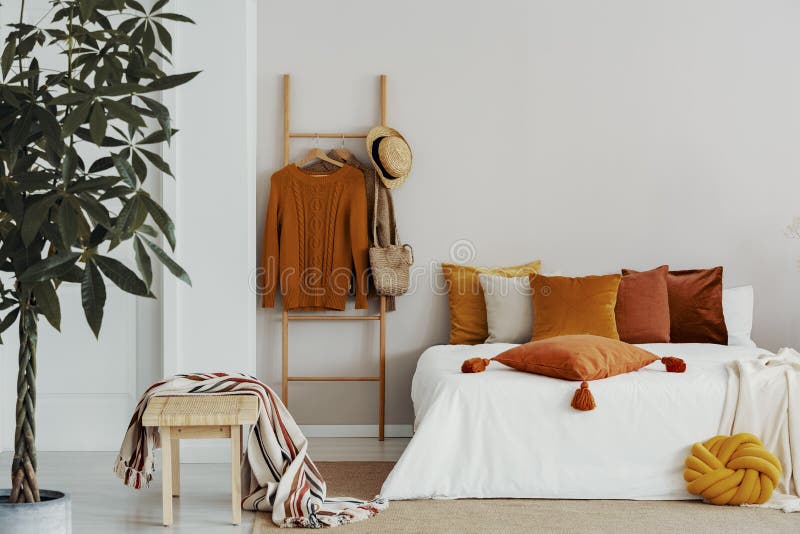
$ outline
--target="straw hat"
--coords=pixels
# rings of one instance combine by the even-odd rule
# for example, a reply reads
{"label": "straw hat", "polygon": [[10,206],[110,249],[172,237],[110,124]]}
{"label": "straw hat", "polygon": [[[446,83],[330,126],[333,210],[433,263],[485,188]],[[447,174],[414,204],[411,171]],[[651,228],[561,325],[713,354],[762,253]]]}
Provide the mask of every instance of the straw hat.
{"label": "straw hat", "polygon": [[384,185],[389,189],[397,188],[404,183],[411,169],[413,157],[410,147],[401,134],[394,129],[382,126],[376,126],[369,131],[366,138],[366,146],[371,161]]}

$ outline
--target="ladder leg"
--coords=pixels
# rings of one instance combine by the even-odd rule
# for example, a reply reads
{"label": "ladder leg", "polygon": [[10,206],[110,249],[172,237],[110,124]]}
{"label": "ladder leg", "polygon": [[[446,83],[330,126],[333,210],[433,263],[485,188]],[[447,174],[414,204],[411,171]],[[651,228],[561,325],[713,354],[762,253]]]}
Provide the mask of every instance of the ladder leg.
{"label": "ladder leg", "polygon": [[379,372],[379,441],[384,441],[385,419],[385,356],[386,334],[386,301],[385,296],[380,296],[380,321]]}
{"label": "ladder leg", "polygon": [[284,309],[282,312],[282,402],[288,409],[288,312]]}

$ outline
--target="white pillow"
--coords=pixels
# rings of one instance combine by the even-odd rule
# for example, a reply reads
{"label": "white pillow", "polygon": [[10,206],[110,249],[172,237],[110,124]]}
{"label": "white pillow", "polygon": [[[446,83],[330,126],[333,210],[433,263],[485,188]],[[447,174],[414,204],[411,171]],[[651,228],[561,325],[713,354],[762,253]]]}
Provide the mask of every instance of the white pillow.
{"label": "white pillow", "polygon": [[526,343],[531,340],[533,324],[533,305],[530,284],[528,276],[510,278],[485,274],[480,274],[479,278],[483,290],[486,305],[488,330],[489,335],[485,343]]}
{"label": "white pillow", "polygon": [[724,289],[722,298],[723,304],[723,311],[726,325],[728,332],[728,345],[735,346],[756,347],[755,342],[751,338],[753,318],[754,295],[752,286],[745,286],[736,288]]}

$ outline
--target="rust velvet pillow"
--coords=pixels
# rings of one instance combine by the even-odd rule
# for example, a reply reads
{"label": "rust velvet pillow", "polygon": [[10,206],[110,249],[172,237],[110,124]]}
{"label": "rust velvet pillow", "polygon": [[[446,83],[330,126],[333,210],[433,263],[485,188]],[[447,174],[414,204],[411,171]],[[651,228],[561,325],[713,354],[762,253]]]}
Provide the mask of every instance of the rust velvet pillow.
{"label": "rust velvet pillow", "polygon": [[621,275],[590,276],[575,278],[559,276],[547,276],[535,274],[530,276],[530,280],[534,309],[534,323],[532,335],[532,342],[556,336],[588,334],[619,340],[616,324],[615,307]]}
{"label": "rust velvet pillow", "polygon": [[617,328],[620,340],[629,343],[670,343],[670,311],[667,278],[669,268],[665,265],[649,271],[641,272],[623,270],[623,275],[619,287],[615,312]]}
{"label": "rust velvet pillow", "polygon": [[593,335],[566,335],[532,342],[514,347],[493,358],[494,360],[521,371],[572,381],[588,381],[600,379],[637,370],[652,363],[660,358],[649,352],[621,341]]}
{"label": "rust velvet pillow", "polygon": [[665,365],[667,373],[684,373],[687,366],[682,359],[674,357],[659,357],[634,345],[600,336],[588,335],[566,335],[520,345],[501,353],[490,360],[483,358],[472,358],[463,362],[461,369],[463,373],[480,373],[494,360],[520,371],[571,381],[582,381],[580,386],[573,395],[571,406],[578,410],[585,411],[594,409],[596,404],[587,382],[637,370],[659,360]]}
{"label": "rust velvet pillow", "polygon": [[723,284],[723,267],[676,271],[670,271],[667,277],[670,311],[671,343],[710,343],[727,345],[728,337],[722,304]]}
{"label": "rust velvet pillow", "polygon": [[450,315],[450,344],[468,344],[472,345],[484,343],[489,335],[487,320],[487,314],[484,296],[479,277],[480,273],[511,278],[525,276],[538,272],[542,262],[538,260],[530,263],[511,267],[489,268],[442,263],[442,270],[445,278],[448,295]]}

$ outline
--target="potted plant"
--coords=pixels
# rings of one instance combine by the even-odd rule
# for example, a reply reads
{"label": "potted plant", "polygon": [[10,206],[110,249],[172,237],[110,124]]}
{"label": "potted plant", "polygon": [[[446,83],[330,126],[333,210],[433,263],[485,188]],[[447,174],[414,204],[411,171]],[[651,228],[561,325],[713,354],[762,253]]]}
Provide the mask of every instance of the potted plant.
{"label": "potted plant", "polygon": [[[169,110],[158,100],[159,93],[190,81],[198,72],[167,75],[164,71],[172,50],[172,39],[167,27],[173,22],[193,22],[187,17],[164,10],[169,0],[157,0],[149,10],[135,0],[52,0],[50,12],[37,24],[26,20],[23,0],[18,23],[11,25],[0,60],[0,270],[0,334],[17,324],[19,344],[15,445],[10,490],[0,491],[0,532],[69,532],[68,501],[62,494],[40,490],[36,475],[35,414],[37,323],[42,317],[59,330],[61,317],[58,290],[63,283],[80,284],[83,310],[91,331],[98,337],[102,324],[107,280],[133,295],[151,298],[152,256],[183,281],[190,283],[189,276],[159,245],[161,236],[174,251],[175,227],[166,211],[143,188],[150,168],[172,175],[158,148],[177,132],[171,127]],[[108,253],[121,245],[133,246],[138,274]],[[55,64],[45,64],[43,52],[57,50],[59,59]]]}

